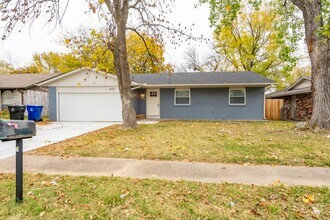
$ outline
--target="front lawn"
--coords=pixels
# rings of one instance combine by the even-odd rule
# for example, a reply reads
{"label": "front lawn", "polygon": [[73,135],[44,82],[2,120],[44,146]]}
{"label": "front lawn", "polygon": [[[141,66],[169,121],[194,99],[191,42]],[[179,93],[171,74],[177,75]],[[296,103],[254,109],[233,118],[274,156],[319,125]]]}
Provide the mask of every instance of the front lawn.
{"label": "front lawn", "polygon": [[122,130],[119,125],[109,127],[39,149],[29,153],[31,154],[70,157],[102,157],[148,159],[228,163],[251,164],[322,166],[330,166],[330,133],[322,132],[301,131],[295,129],[295,123],[283,122],[221,122],[199,121],[169,121],[151,125],[141,125],[135,130]]}
{"label": "front lawn", "polygon": [[262,186],[231,184],[212,184],[180,181],[176,182],[146,179],[142,180],[134,179],[99,177],[80,177],[33,175],[25,174],[24,181],[24,203],[15,205],[14,199],[15,195],[14,174],[0,174],[0,215],[2,219],[330,219],[330,189],[325,187],[287,187],[282,185]]}

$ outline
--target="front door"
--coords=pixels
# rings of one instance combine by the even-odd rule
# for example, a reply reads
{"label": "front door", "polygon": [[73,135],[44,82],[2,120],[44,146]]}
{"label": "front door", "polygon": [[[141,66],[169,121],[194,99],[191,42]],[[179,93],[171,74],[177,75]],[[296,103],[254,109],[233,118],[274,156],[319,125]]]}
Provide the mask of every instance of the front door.
{"label": "front door", "polygon": [[151,118],[158,119],[160,118],[160,89],[147,89],[146,96],[147,94],[147,118]]}

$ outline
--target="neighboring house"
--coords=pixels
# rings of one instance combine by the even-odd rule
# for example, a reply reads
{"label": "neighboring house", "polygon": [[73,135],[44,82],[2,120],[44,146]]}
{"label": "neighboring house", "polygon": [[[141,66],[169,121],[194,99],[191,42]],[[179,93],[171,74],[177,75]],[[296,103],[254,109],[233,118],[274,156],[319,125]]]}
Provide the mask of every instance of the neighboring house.
{"label": "neighboring house", "polygon": [[0,74],[0,111],[7,108],[8,105],[40,105],[44,106],[42,114],[44,115],[48,115],[48,93],[47,89],[42,89],[36,85],[36,84],[49,79],[60,74]]}
{"label": "neighboring house", "polygon": [[312,108],[313,106],[311,90],[311,77],[301,77],[292,85],[283,91],[280,91],[268,94],[266,96],[267,99],[283,99],[284,101],[282,113],[283,120],[305,121],[310,119],[312,114]]}
{"label": "neighboring house", "polygon": [[[255,73],[251,72],[232,72],[230,73],[178,73],[170,74],[166,73],[160,74],[131,74],[134,108],[138,114],[143,114],[150,119],[204,119],[227,120],[264,120],[264,112],[265,98],[264,100],[265,87],[274,83],[273,81]],[[49,89],[49,113],[50,119],[57,121],[122,121],[122,108],[118,85],[116,76],[95,71],[87,68],[83,68],[52,78],[37,85]]]}

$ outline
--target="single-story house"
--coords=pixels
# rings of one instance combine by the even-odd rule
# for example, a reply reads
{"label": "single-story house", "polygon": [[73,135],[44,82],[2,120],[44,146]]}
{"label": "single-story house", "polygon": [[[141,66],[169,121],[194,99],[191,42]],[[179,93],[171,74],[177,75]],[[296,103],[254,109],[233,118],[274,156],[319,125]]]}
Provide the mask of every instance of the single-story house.
{"label": "single-story house", "polygon": [[313,105],[311,89],[311,77],[302,77],[299,79],[289,87],[282,91],[279,91],[265,95],[267,99],[284,99],[282,114],[282,119],[284,120],[305,121],[310,119],[312,114],[312,109]]}
{"label": "single-story house", "polygon": [[[228,120],[264,120],[265,96],[265,87],[274,83],[273,81],[255,73],[251,72],[218,72],[196,73],[189,73],[135,74],[131,74],[131,87],[134,95],[133,102],[137,114],[143,114],[150,119],[205,119]],[[116,76],[99,72],[86,68],[81,68],[68,73],[57,76],[38,84],[42,88],[47,88],[49,92],[49,116],[51,120],[58,121],[122,121],[122,108],[118,85]]]}
{"label": "single-story house", "polygon": [[0,74],[0,111],[7,108],[7,106],[12,105],[40,105],[44,106],[42,114],[44,115],[48,115],[48,89],[42,89],[35,84],[42,82],[60,74]]}

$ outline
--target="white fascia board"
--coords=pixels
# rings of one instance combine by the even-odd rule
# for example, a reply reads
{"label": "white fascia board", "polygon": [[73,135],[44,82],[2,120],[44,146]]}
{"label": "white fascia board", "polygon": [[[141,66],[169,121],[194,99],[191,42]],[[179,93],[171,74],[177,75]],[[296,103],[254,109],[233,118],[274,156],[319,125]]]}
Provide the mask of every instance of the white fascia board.
{"label": "white fascia board", "polygon": [[117,78],[117,77],[110,74],[105,73],[101,71],[97,71],[94,69],[83,67],[84,68],[80,68],[67,73],[64,73],[58,76],[54,77],[50,79],[37,84],[36,85],[40,86],[44,86],[50,83],[58,80],[69,76],[73,74],[75,74],[82,71],[92,71],[96,73],[101,73],[108,76],[113,78]]}
{"label": "white fascia board", "polygon": [[50,79],[37,84],[39,86],[44,86],[50,83],[51,82],[52,82],[56,81],[60,79],[76,73],[83,70],[90,70],[92,69],[84,68],[80,68],[78,69],[77,69],[67,73],[64,73],[60,75]]}
{"label": "white fascia board", "polygon": [[[60,75],[50,79],[37,84],[35,85],[40,86],[46,86],[50,83],[58,80],[64,77],[67,77],[78,72],[83,71],[94,71],[96,73],[101,73],[109,77],[111,77],[115,79],[117,79],[117,76],[103,72],[104,71],[98,71],[95,69],[94,69],[83,67],[84,68],[80,68],[67,73],[63,74]],[[137,83],[133,81],[131,83],[132,86],[138,86],[142,84],[138,83]]]}
{"label": "white fascia board", "polygon": [[238,83],[230,83],[226,84],[142,84],[140,85],[144,88],[175,88],[179,87],[186,88],[208,88],[215,87],[213,88],[220,87],[264,87],[277,83],[244,83],[246,84]]}

